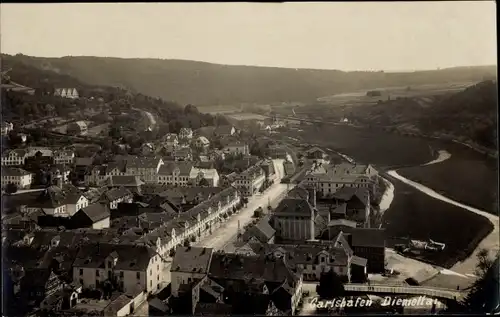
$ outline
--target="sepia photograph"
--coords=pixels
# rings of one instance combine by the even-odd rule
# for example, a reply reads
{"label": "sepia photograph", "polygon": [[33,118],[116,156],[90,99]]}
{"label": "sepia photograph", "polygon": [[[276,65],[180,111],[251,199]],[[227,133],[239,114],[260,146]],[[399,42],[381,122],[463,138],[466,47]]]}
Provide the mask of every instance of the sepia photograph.
{"label": "sepia photograph", "polygon": [[431,1],[347,2],[268,2],[0,3],[2,316],[10,317],[263,315],[267,316],[500,314],[500,263],[496,1]]}

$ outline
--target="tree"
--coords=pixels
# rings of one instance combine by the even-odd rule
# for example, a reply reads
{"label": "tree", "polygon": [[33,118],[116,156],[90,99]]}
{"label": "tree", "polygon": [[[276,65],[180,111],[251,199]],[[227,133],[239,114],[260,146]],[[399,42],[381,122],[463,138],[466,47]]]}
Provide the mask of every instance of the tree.
{"label": "tree", "polygon": [[12,183],[8,183],[5,188],[5,193],[10,194],[8,195],[16,193],[18,190],[18,189],[17,185]]}
{"label": "tree", "polygon": [[497,254],[495,262],[490,258],[488,250],[482,249],[477,253],[478,263],[476,269],[476,273],[479,277],[471,287],[469,292],[463,301],[456,307],[451,308],[457,310],[462,313],[471,313],[483,315],[487,313],[492,313],[493,310],[498,309],[499,281],[498,272],[499,268],[500,254]]}
{"label": "tree", "polygon": [[342,280],[333,270],[329,270],[331,271],[321,273],[319,285],[317,287],[317,292],[321,299],[328,299],[326,300],[332,299],[336,297],[342,296],[344,293],[344,288]]}

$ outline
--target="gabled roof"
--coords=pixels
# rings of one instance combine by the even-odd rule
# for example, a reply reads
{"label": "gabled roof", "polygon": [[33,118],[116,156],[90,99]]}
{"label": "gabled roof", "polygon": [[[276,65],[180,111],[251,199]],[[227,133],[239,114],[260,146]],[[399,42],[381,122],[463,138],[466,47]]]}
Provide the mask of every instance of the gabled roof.
{"label": "gabled roof", "polygon": [[129,190],[124,187],[119,187],[117,188],[113,188],[107,191],[103,194],[103,198],[107,200],[108,202],[112,202],[118,199],[120,199],[124,197],[132,195],[132,194]]}
{"label": "gabled roof", "polygon": [[153,250],[145,246],[125,244],[94,243],[92,244],[82,245],[77,255],[73,267],[96,268],[104,268],[106,259],[114,252],[116,252],[117,258],[116,270],[145,271],[149,265],[150,259],[156,254]]}
{"label": "gabled roof", "polygon": [[110,187],[122,187],[120,186],[129,187],[138,187],[143,184],[144,184],[140,179],[138,176],[118,176],[112,175],[106,179],[106,185]]}
{"label": "gabled roof", "polygon": [[193,164],[190,162],[181,162],[167,161],[166,163],[161,166],[158,172],[159,175],[172,175],[175,170],[178,169],[179,171],[179,175],[182,176],[190,176],[191,172],[193,168]]}
{"label": "gabled roof", "polygon": [[20,168],[2,167],[1,169],[1,173],[2,177],[9,176],[13,176],[17,177],[24,176],[32,174],[32,173]]}
{"label": "gabled roof", "polygon": [[308,201],[304,199],[284,198],[280,203],[274,212],[276,215],[285,214],[307,215],[310,216],[313,214],[314,209]]}
{"label": "gabled roof", "polygon": [[174,258],[172,262],[171,272],[198,273],[204,274],[208,272],[209,267],[212,256],[213,248],[189,247],[180,247],[176,249]]}
{"label": "gabled roof", "polygon": [[86,215],[92,222],[93,223],[95,223],[106,218],[110,217],[110,212],[108,206],[100,203],[94,203],[78,211],[78,213],[82,213]]}

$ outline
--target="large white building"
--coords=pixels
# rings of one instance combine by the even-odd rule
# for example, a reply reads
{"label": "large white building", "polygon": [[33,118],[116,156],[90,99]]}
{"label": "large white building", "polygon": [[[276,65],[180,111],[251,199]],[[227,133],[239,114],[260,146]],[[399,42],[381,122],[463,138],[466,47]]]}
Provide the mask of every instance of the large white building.
{"label": "large white building", "polygon": [[190,176],[191,184],[196,185],[200,184],[200,180],[204,179],[207,181],[208,185],[205,186],[216,187],[219,185],[219,175],[216,169],[213,168],[209,169],[193,168],[191,169]]}
{"label": "large white building", "polygon": [[20,149],[14,149],[16,150],[5,151],[2,153],[1,160],[1,165],[4,166],[19,166],[24,165],[25,161],[28,156],[28,152],[26,150]]}
{"label": "large white building", "polygon": [[134,293],[140,291],[145,291],[149,293],[159,290],[164,280],[163,271],[164,262],[161,256],[152,249],[146,246],[122,244],[104,244],[95,244],[85,245],[81,247],[73,264],[73,280],[76,284],[86,288],[95,288],[108,279],[115,281],[121,291],[127,293]]}
{"label": "large white building", "polygon": [[239,189],[244,196],[252,196],[257,193],[262,186],[266,178],[264,171],[260,166],[252,166],[235,177],[234,186]]}
{"label": "large white building", "polygon": [[32,180],[33,174],[23,169],[19,168],[11,168],[5,167],[7,168],[2,168],[1,173],[1,184],[3,189],[8,183],[16,185],[18,189],[25,189],[30,187]]}
{"label": "large white building", "polygon": [[223,150],[226,154],[231,155],[240,155],[238,154],[245,155],[249,155],[250,153],[249,147],[248,144],[240,142],[234,142],[225,146]]}
{"label": "large white building", "polygon": [[376,192],[377,186],[377,180],[378,172],[370,165],[366,165],[346,163],[345,163],[335,165],[321,164],[315,164],[307,174],[305,180],[307,184],[314,186],[318,192],[318,195],[325,197],[332,195],[339,189],[343,187],[361,188],[365,188],[369,189],[372,195]]}
{"label": "large white building", "polygon": [[162,165],[157,174],[157,183],[161,184],[179,186],[188,186],[190,182],[191,177],[191,173],[194,169],[192,164],[188,162],[167,162],[166,164]]}

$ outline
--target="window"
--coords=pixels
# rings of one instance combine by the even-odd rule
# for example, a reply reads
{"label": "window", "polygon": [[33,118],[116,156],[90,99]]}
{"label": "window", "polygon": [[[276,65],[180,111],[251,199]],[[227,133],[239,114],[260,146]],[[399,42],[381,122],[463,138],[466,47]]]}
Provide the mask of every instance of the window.
{"label": "window", "polygon": [[79,271],[79,275],[83,275],[83,269],[80,269]]}
{"label": "window", "polygon": [[159,275],[157,275],[157,281],[159,281]]}
{"label": "window", "polygon": [[108,267],[112,267],[112,262],[110,261],[108,261]]}
{"label": "window", "polygon": [[157,264],[157,269],[159,272],[159,264]]}
{"label": "window", "polygon": [[152,287],[152,280],[150,280],[150,287]]}
{"label": "window", "polygon": [[124,276],[124,272],[122,271],[120,271],[120,277],[123,278]]}
{"label": "window", "polygon": [[81,285],[85,284],[83,283],[83,279],[79,279],[80,286]]}
{"label": "window", "polygon": [[139,279],[140,279],[140,272],[136,272],[136,278]]}
{"label": "window", "polygon": [[99,277],[99,270],[96,270],[96,277]]}

